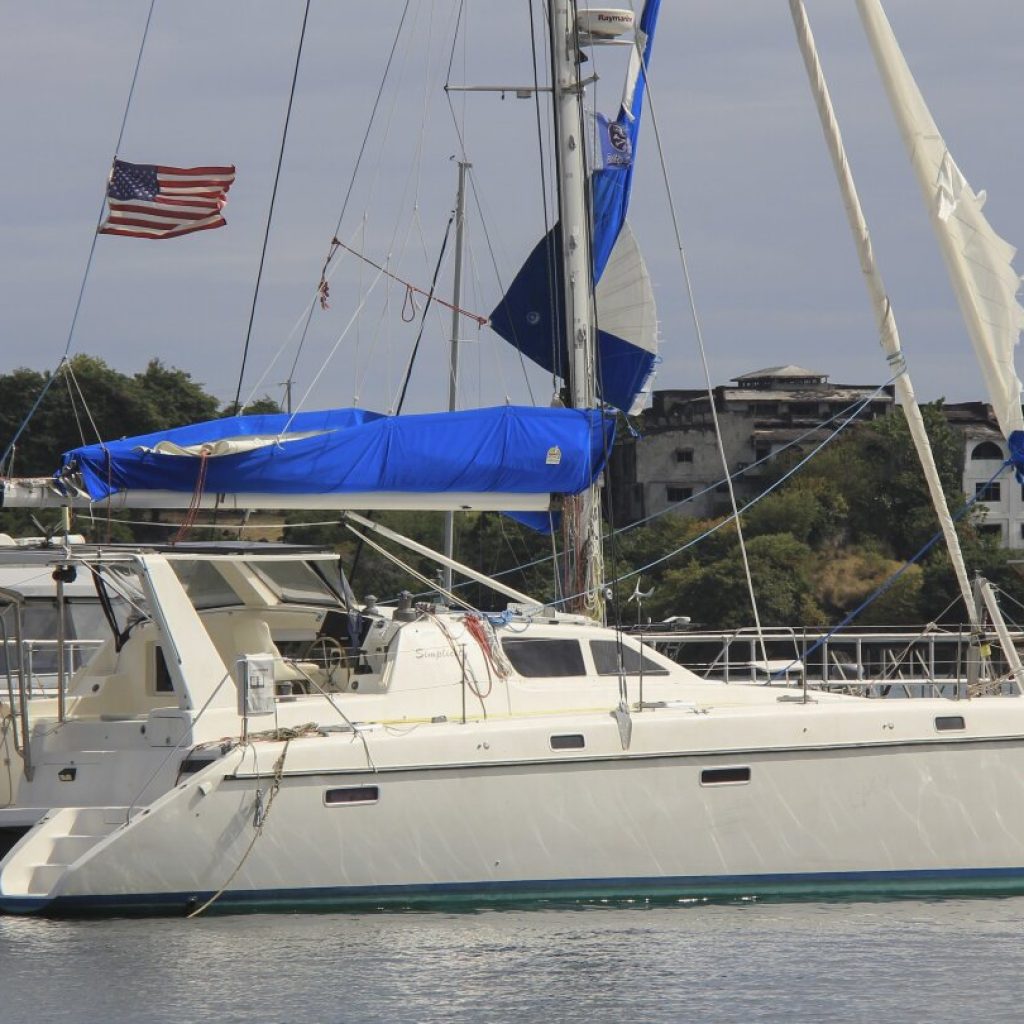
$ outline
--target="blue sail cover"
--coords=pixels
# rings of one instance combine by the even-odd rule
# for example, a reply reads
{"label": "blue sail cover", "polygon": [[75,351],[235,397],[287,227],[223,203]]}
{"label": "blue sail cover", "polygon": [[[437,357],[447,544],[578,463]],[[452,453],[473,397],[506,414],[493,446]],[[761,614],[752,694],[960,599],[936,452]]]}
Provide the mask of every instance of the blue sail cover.
{"label": "blue sail cover", "polygon": [[[91,499],[97,501],[124,490],[195,492],[203,464],[202,491],[220,494],[254,493],[292,495],[319,495],[367,492],[444,493],[576,494],[586,489],[601,471],[614,438],[614,423],[597,410],[504,406],[496,408],[393,417],[356,409],[230,417],[75,449],[64,454],[56,478],[78,473]],[[200,459],[201,447],[206,446],[209,458]]]}
{"label": "blue sail cover", "polygon": [[[603,165],[591,175],[591,199],[593,215],[592,261],[598,313],[598,387],[602,400],[624,411],[633,411],[646,395],[657,359],[654,346],[634,336],[635,330],[618,330],[602,316],[601,280],[622,234],[629,202],[648,65],[651,55],[660,0],[648,0],[641,15],[636,43],[643,53],[633,52],[622,105],[614,122],[598,117],[599,147],[603,155]],[[569,364],[565,341],[565,317],[560,225],[556,225],[534,248],[490,318],[492,329],[538,364],[565,379]]]}

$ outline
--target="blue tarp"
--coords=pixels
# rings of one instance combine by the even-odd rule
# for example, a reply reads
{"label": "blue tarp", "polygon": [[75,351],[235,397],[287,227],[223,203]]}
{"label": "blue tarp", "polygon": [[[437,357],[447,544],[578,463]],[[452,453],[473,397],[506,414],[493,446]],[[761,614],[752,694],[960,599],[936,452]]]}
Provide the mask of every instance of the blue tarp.
{"label": "blue tarp", "polygon": [[[292,495],[370,492],[572,494],[585,490],[600,472],[614,437],[614,422],[597,410],[505,406],[485,409],[392,417],[357,409],[231,417],[75,449],[64,454],[57,476],[77,471],[93,501],[127,489],[194,492],[201,461],[197,455],[160,454],[151,449],[161,441],[185,447],[213,443],[228,438],[279,438],[276,443],[249,451],[208,458],[203,489],[206,493],[275,493]],[[312,437],[294,437],[309,431],[319,432]]]}

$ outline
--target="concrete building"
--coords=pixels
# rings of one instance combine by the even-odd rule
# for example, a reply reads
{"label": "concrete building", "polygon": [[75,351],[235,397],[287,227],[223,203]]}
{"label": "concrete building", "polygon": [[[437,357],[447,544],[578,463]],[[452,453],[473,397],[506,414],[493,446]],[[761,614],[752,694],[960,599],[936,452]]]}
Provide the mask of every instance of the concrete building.
{"label": "concrete building", "polygon": [[822,423],[836,416],[837,422],[855,413],[860,420],[891,414],[894,400],[892,387],[831,384],[825,374],[792,365],[771,367],[743,375],[713,390],[711,402],[705,390],[667,390],[653,392],[652,407],[643,413],[639,436],[626,438],[615,446],[611,477],[615,522],[630,523],[678,505],[679,514],[705,518],[728,510],[727,488],[712,417],[712,404],[717,415],[726,459],[731,471],[747,470],[733,482],[739,499],[753,496],[763,490],[763,471],[754,465],[794,441],[806,452],[831,433]]}

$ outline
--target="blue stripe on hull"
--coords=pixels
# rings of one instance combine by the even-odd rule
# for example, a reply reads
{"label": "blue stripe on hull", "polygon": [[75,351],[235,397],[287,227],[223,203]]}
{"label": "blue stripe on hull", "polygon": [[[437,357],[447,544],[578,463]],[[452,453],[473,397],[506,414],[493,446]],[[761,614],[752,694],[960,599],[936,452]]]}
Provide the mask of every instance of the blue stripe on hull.
{"label": "blue stripe on hull", "polygon": [[[225,892],[209,910],[225,912],[290,910],[399,909],[414,907],[441,909],[456,904],[464,907],[597,900],[637,900],[731,899],[750,897],[789,899],[979,895],[1007,895],[1024,893],[1024,867],[870,872],[844,872],[657,878],[579,879],[351,887],[328,887]],[[69,896],[53,898],[0,896],[0,912],[59,916],[117,914],[173,914],[190,912],[208,899],[213,892],[124,895]]]}

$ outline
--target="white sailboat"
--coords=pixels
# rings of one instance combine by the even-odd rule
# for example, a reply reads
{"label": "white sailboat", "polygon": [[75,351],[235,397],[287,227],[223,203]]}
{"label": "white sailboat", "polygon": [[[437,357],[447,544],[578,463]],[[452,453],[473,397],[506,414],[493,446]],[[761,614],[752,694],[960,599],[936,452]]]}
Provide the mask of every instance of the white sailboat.
{"label": "white sailboat", "polygon": [[[0,908],[13,913],[180,912],[260,906],[405,905],[429,901],[762,894],[1024,891],[1024,702],[1016,685],[1006,696],[876,700],[787,686],[737,685],[703,680],[631,638],[585,617],[560,614],[501,586],[514,604],[496,620],[442,602],[358,607],[333,556],[311,551],[242,544],[111,549],[79,546],[20,557],[93,577],[107,606],[112,636],[72,681],[63,707],[40,708],[20,696],[2,704],[4,757],[15,767],[8,782],[0,774],[0,829],[18,840],[0,862]],[[172,459],[183,472],[173,500],[199,506],[233,465],[325,448],[333,426],[294,422],[280,444],[281,424],[270,424],[262,445],[222,431],[220,452],[207,432],[160,451],[139,441],[75,455],[61,480],[7,485],[4,500],[90,501],[113,482],[130,492],[150,466]],[[560,313],[568,355],[594,383],[593,277],[587,237],[580,139],[579,35],[567,0],[555,0],[551,17],[564,174],[562,219],[568,288]],[[442,487],[414,477],[361,479],[354,491],[325,486],[321,500],[332,507],[365,507],[366,499],[454,507],[492,489],[508,500],[529,490],[463,480],[454,459]],[[558,485],[563,494],[579,493],[599,466],[604,434],[580,410],[555,410],[582,419],[582,473]],[[522,507],[547,504],[547,470],[562,465],[564,443],[543,446],[544,421],[528,450],[543,464]],[[648,53],[652,22],[642,20],[637,56]],[[376,528],[354,515],[359,531]]]}

